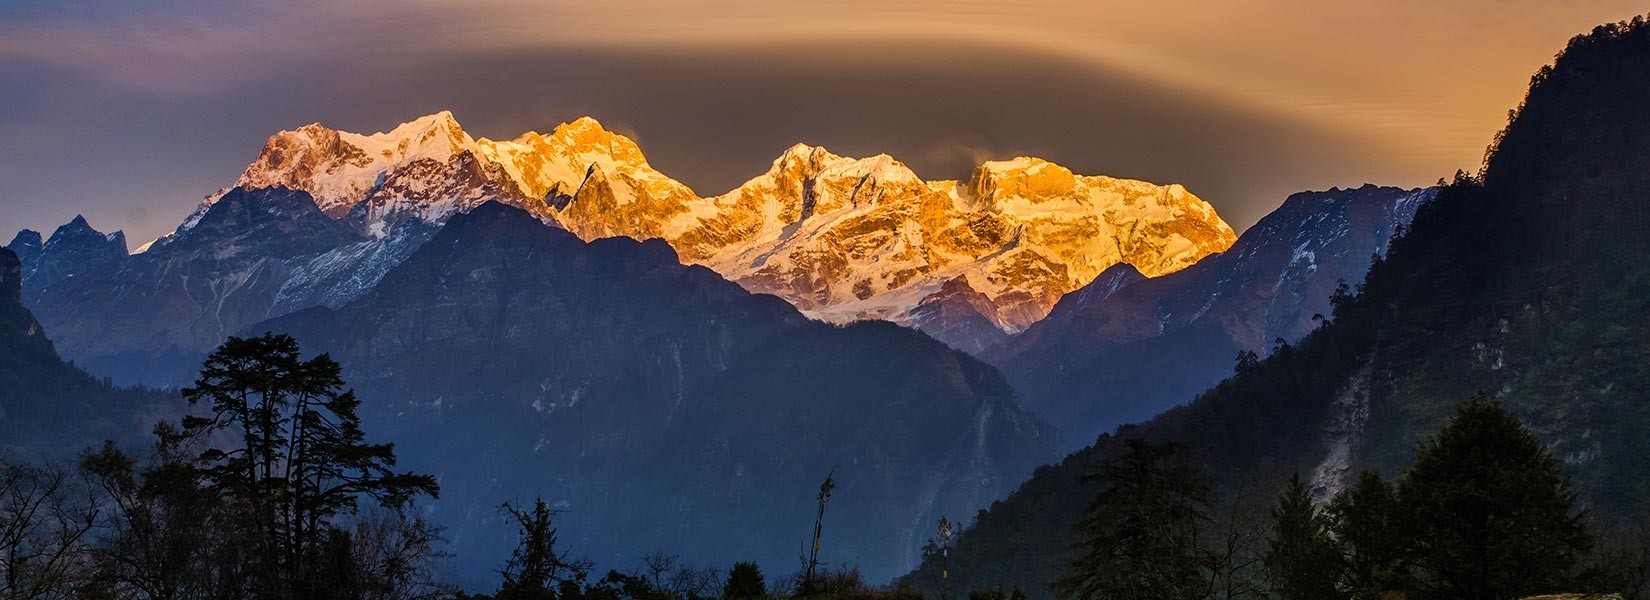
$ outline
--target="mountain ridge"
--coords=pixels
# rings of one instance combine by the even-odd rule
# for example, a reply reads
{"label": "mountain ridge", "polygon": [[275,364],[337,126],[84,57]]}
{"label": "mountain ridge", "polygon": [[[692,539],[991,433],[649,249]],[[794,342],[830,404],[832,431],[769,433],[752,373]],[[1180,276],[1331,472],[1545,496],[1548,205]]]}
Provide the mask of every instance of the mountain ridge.
{"label": "mountain ridge", "polygon": [[[386,236],[407,219],[436,225],[487,200],[502,201],[589,239],[613,236],[667,239],[686,261],[707,265],[751,290],[780,295],[815,317],[840,322],[873,317],[907,323],[919,302],[959,276],[1000,307],[987,315],[1000,330],[1016,332],[1043,316],[1060,295],[1078,288],[1113,263],[1128,262],[1150,276],[1172,272],[1231,245],[1237,236],[1209,205],[1180,186],[1075,174],[1053,163],[1029,157],[980,164],[968,181],[925,181],[890,155],[851,159],[800,142],[780,153],[765,172],[721,195],[704,197],[653,168],[635,143],[587,116],[556,126],[548,135],[529,131],[508,142],[471,137],[446,110],[367,136],[335,130],[316,123],[274,134],[234,184],[244,188],[281,186],[310,192],[323,212],[374,238]],[[206,198],[173,235],[191,228],[230,187]]]}
{"label": "mountain ridge", "polygon": [[[140,254],[118,255],[89,268],[86,261],[66,261],[48,250],[36,262],[58,261],[75,269],[75,275],[36,288],[25,282],[25,301],[52,334],[60,352],[83,366],[119,381],[168,386],[187,384],[201,357],[243,326],[307,306],[340,303],[369,288],[384,271],[429,236],[430,228],[410,225],[383,239],[370,239],[322,213],[308,193],[278,188],[230,190],[188,229]],[[95,240],[112,238],[89,230],[72,239]]]}

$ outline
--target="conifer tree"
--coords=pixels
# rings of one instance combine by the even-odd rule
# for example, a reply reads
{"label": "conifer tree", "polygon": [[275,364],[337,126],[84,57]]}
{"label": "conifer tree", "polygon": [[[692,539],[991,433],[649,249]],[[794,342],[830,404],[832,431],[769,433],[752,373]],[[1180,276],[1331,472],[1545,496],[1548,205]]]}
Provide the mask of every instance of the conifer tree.
{"label": "conifer tree", "polygon": [[1500,402],[1481,393],[1460,407],[1450,423],[1421,447],[1417,459],[1398,485],[1400,510],[1409,533],[1407,540],[1414,578],[1415,599],[1492,600],[1571,590],[1579,561],[1589,548],[1590,538],[1575,507],[1576,495],[1560,472],[1555,459],[1533,433],[1504,411]]}
{"label": "conifer tree", "polygon": [[1210,591],[1199,539],[1210,518],[1212,491],[1205,477],[1191,464],[1181,446],[1173,444],[1158,445],[1134,438],[1126,442],[1124,453],[1103,463],[1095,474],[1085,477],[1084,482],[1097,482],[1104,486],[1077,527],[1079,555],[1055,584],[1055,589],[1062,597],[1086,600],[1138,599],[1182,600],[1203,597]]}
{"label": "conifer tree", "polygon": [[1337,494],[1324,509],[1333,535],[1337,542],[1342,566],[1340,587],[1348,598],[1355,600],[1377,600],[1389,592],[1404,589],[1403,570],[1405,543],[1400,532],[1396,492],[1391,484],[1374,471],[1362,472],[1353,486]]}
{"label": "conifer tree", "polygon": [[1319,514],[1305,485],[1297,473],[1291,477],[1272,512],[1273,530],[1263,560],[1271,587],[1280,600],[1321,600],[1335,597],[1338,563],[1335,549],[1329,537],[1324,517]]}
{"label": "conifer tree", "polygon": [[757,598],[767,595],[767,591],[764,577],[757,564],[750,562],[737,562],[731,568],[723,588],[723,597],[732,600],[741,600]]}

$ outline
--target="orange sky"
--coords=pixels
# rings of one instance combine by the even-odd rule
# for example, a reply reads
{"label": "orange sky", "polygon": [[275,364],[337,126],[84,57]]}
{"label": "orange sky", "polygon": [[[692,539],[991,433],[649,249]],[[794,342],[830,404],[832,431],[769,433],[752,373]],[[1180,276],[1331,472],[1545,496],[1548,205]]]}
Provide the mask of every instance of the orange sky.
{"label": "orange sky", "polygon": [[[0,231],[51,227],[82,211],[103,228],[127,227],[140,240],[166,230],[204,194],[231,180],[271,130],[315,121],[358,130],[378,130],[438,108],[452,108],[478,135],[509,136],[588,113],[635,132],[658,167],[708,194],[730,187],[794,140],[832,144],[851,152],[890,151],[928,177],[953,177],[959,168],[939,158],[960,138],[970,159],[1036,151],[1082,172],[1188,183],[1241,229],[1296,190],[1370,182],[1419,186],[1478,163],[1485,146],[1522,94],[1530,75],[1578,32],[1646,10],[1642,3],[1617,0],[1428,2],[1419,0],[1336,2],[1289,0],[920,1],[624,0],[553,2],[520,0],[296,1],[279,3],[24,1],[0,10],[0,128],[0,208]],[[1043,129],[979,121],[1016,112],[1047,119]],[[786,96],[785,105],[727,108],[782,89],[810,90]],[[109,174],[105,181],[64,181],[89,163]],[[1083,140],[1047,141],[1092,119]],[[831,114],[833,120],[806,121],[799,112]],[[895,94],[903,80],[922,83]]]}
{"label": "orange sky", "polygon": [[975,0],[892,2],[881,0],[829,0],[812,2],[624,0],[567,4],[548,11],[534,10],[543,2],[498,0],[453,7],[448,2],[425,2],[429,10],[464,26],[439,43],[476,51],[518,45],[557,44],[657,47],[791,43],[804,45],[814,40],[898,38],[933,40],[936,44],[978,41],[1052,52],[1178,86],[1371,137],[1390,150],[1445,164],[1478,158],[1491,134],[1504,123],[1505,111],[1521,97],[1531,72],[1548,61],[1567,39],[1602,22],[1624,19],[1646,8],[1642,3],[1619,0],[1541,1],[1463,0],[1324,1],[1320,0],[985,1]]}

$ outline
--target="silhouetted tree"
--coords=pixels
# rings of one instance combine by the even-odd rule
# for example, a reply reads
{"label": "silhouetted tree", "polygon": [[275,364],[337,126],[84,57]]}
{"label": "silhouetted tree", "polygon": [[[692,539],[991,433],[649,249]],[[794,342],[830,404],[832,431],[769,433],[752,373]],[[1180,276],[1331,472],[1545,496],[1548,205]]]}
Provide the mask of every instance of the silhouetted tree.
{"label": "silhouetted tree", "polygon": [[31,600],[39,598],[66,598],[84,596],[80,589],[88,584],[86,541],[97,521],[97,510],[86,492],[68,471],[55,468],[42,468],[0,461],[0,600]]}
{"label": "silhouetted tree", "polygon": [[1319,514],[1305,485],[1296,472],[1289,480],[1272,512],[1272,533],[1263,560],[1272,590],[1280,600],[1322,600],[1336,597],[1338,557],[1329,537],[1324,518]]}
{"label": "silhouetted tree", "polygon": [[518,530],[518,543],[502,572],[503,582],[496,596],[497,600],[546,600],[557,598],[564,590],[571,591],[579,589],[591,566],[587,562],[567,558],[557,546],[557,532],[553,522],[554,512],[540,499],[536,499],[530,508],[522,509],[507,503],[501,509],[516,523]]}
{"label": "silhouetted tree", "polygon": [[1352,600],[1378,600],[1391,591],[1404,589],[1403,566],[1406,543],[1402,536],[1396,494],[1393,486],[1374,471],[1362,472],[1353,486],[1337,494],[1326,506],[1324,511],[1337,544],[1341,563],[1339,588]]}
{"label": "silhouetted tree", "polygon": [[812,542],[808,557],[805,563],[803,581],[800,587],[800,595],[807,596],[821,592],[816,585],[815,574],[821,564],[818,557],[821,548],[823,533],[823,522],[826,506],[836,486],[833,469],[821,484],[816,498],[818,503],[816,518],[813,530]]}
{"label": "silhouetted tree", "polygon": [[740,600],[763,597],[767,594],[765,579],[757,564],[750,562],[737,562],[731,568],[723,588],[723,597],[732,600]]}
{"label": "silhouetted tree", "polygon": [[290,336],[267,334],[251,338],[230,338],[205,360],[198,380],[182,392],[191,405],[209,405],[207,416],[185,416],[182,435],[209,443],[194,461],[204,485],[224,500],[243,528],[257,593],[275,598],[293,595],[316,596],[325,552],[338,550],[333,518],[354,511],[363,496],[381,507],[400,511],[417,495],[436,496],[438,488],[433,477],[394,471],[395,455],[392,444],[367,444],[357,413],[359,401],[343,384],[340,366],[326,354],[302,361],[298,345]]}
{"label": "silhouetted tree", "polygon": [[1055,590],[1064,597],[1097,600],[1147,598],[1178,599],[1202,598],[1210,592],[1199,538],[1210,517],[1212,492],[1206,479],[1190,462],[1181,446],[1172,444],[1158,445],[1137,439],[1126,440],[1124,453],[1103,463],[1096,473],[1085,477],[1084,482],[1096,482],[1104,486],[1077,527],[1079,555],[1055,584]]}
{"label": "silhouetted tree", "polygon": [[110,591],[116,595],[165,600],[208,597],[216,590],[238,590],[246,587],[241,580],[240,560],[224,560],[233,550],[218,495],[200,486],[195,469],[178,445],[169,425],[163,422],[157,426],[159,440],[147,464],[142,464],[110,443],[81,457],[80,469],[100,490],[104,507],[101,534],[92,548]]}
{"label": "silhouetted tree", "polygon": [[1434,438],[1424,443],[1414,464],[1399,482],[1398,495],[1403,522],[1408,525],[1408,547],[1414,574],[1414,597],[1477,600],[1520,597],[1541,592],[1571,591],[1577,567],[1591,541],[1574,506],[1576,497],[1552,456],[1531,431],[1503,411],[1500,402],[1481,393],[1460,407],[1456,415]]}

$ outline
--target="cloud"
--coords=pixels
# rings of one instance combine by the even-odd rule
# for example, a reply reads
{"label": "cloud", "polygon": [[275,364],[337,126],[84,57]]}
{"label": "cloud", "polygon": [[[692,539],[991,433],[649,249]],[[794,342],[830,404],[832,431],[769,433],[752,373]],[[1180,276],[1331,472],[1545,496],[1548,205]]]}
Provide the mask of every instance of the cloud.
{"label": "cloud", "polygon": [[1013,158],[1000,151],[993,149],[989,140],[977,134],[961,133],[932,144],[920,155],[921,162],[939,167],[939,172],[931,174],[925,173],[921,175],[927,179],[950,178],[966,180],[966,176],[975,168],[987,161]]}

